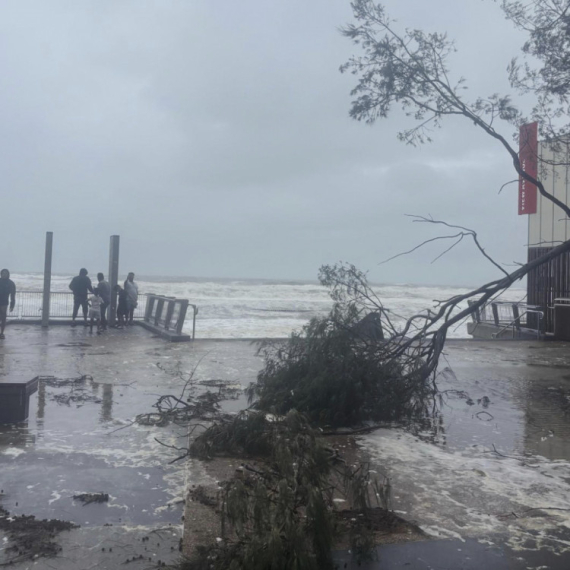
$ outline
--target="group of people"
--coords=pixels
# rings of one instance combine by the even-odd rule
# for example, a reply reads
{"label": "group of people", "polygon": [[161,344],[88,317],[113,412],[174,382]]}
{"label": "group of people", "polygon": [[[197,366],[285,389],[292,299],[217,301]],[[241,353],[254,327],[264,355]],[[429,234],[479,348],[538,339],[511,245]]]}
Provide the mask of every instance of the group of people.
{"label": "group of people", "polygon": [[[80,306],[82,309],[85,326],[90,326],[90,332],[96,327],[98,334],[107,328],[107,318],[106,311],[111,302],[111,287],[104,277],[103,273],[97,273],[98,284],[94,288],[86,268],[82,268],[77,276],[73,278],[69,286],[73,293],[74,301],[72,317],[72,327],[76,326],[76,320]],[[117,312],[118,328],[122,328],[133,323],[134,313],[138,303],[138,285],[134,280],[135,274],[130,272],[124,283],[124,288],[117,284],[114,289],[118,296]],[[0,340],[5,338],[4,332],[6,324],[8,307],[13,312],[16,300],[16,285],[10,278],[10,273],[8,269],[1,269],[0,274]]]}
{"label": "group of people", "polygon": [[[72,327],[76,326],[76,319],[81,306],[85,326],[89,326],[92,333],[94,325],[98,334],[107,328],[106,312],[111,302],[111,287],[104,277],[103,273],[97,273],[98,284],[94,288],[86,268],[82,268],[77,276],[73,278],[68,287],[73,293],[74,301],[72,317]],[[124,288],[119,285],[115,286],[114,290],[118,296],[117,312],[118,328],[122,328],[133,323],[134,313],[138,303],[138,286],[134,280],[135,274],[130,271],[124,283]]]}

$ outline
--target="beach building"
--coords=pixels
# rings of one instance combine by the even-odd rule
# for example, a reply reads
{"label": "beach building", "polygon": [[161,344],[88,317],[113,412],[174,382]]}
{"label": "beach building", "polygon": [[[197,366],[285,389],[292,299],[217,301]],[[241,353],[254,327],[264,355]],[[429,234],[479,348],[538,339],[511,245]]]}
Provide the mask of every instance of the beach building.
{"label": "beach building", "polygon": [[[491,304],[474,316],[474,322],[469,324],[469,333],[479,338],[509,338],[554,337],[561,340],[570,340],[570,253],[567,252],[530,271],[527,278],[527,296],[524,302],[516,303],[500,301]],[[521,178],[519,182],[518,203],[518,214],[528,216],[527,259],[531,263],[570,238],[570,221],[561,209],[550,200],[542,196],[535,186]],[[542,182],[547,192],[565,204],[570,204],[569,148],[566,142],[555,144],[538,141],[537,122],[521,126],[519,156],[524,170]]]}
{"label": "beach building", "polygon": [[[527,304],[544,309],[543,332],[547,335],[556,335],[557,338],[570,340],[570,254],[567,252],[531,271],[527,279]],[[570,238],[570,221],[562,210],[550,200],[542,196],[533,185],[520,181],[519,186],[519,215],[528,215],[528,261],[535,260]],[[521,160],[526,171],[533,175],[537,175],[548,192],[565,204],[570,204],[568,145],[564,143],[556,146],[537,141],[537,124],[533,123],[521,129]]]}

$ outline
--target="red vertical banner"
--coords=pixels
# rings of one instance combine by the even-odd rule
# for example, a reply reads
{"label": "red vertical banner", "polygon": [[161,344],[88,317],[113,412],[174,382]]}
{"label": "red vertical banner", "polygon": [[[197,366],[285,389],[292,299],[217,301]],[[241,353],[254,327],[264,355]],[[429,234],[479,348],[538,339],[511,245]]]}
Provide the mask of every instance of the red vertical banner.
{"label": "red vertical banner", "polygon": [[[519,150],[519,158],[522,170],[531,176],[536,179],[538,172],[538,144],[537,121],[520,127]],[[519,183],[518,215],[534,214],[537,210],[537,189],[536,185],[532,184],[520,175]]]}

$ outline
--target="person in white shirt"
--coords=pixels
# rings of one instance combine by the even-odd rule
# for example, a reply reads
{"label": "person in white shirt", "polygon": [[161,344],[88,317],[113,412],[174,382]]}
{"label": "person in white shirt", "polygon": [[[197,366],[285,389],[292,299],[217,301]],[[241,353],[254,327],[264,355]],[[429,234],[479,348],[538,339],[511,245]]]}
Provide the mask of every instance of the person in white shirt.
{"label": "person in white shirt", "polygon": [[89,309],[90,329],[90,333],[92,333],[94,324],[96,324],[97,328],[97,334],[101,334],[101,307],[103,300],[99,295],[98,288],[95,288],[93,294],[89,296]]}
{"label": "person in white shirt", "polygon": [[138,286],[134,280],[135,274],[131,271],[124,283],[124,289],[126,293],[127,297],[128,313],[126,321],[127,321],[127,324],[132,324],[134,316],[134,311],[137,306],[138,302]]}

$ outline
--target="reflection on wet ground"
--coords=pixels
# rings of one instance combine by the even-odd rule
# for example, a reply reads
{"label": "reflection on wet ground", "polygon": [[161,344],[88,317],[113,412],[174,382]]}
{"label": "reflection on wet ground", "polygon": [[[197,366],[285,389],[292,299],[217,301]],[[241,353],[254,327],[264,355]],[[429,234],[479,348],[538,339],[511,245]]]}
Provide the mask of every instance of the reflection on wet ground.
{"label": "reflection on wet ground", "polygon": [[450,341],[446,348],[446,354],[438,380],[441,397],[435,418],[420,429],[380,430],[360,440],[376,463],[388,473],[395,489],[394,508],[419,523],[425,531],[436,537],[461,539],[476,538],[490,546],[505,543],[513,559],[538,559],[553,555],[566,567],[570,566],[570,437],[570,346],[561,343]]}
{"label": "reflection on wet ground", "polygon": [[[219,382],[245,386],[254,379],[262,364],[250,342],[197,341],[193,344],[169,345],[138,328],[93,338],[86,330],[55,327],[48,332],[36,327],[11,325],[0,349],[0,373],[46,377],[31,400],[29,421],[15,426],[0,426],[0,504],[12,513],[74,521],[82,526],[57,536],[64,550],[58,560],[38,559],[33,566],[38,569],[118,568],[130,558],[129,568],[143,568],[159,560],[168,562],[177,557],[184,491],[191,484],[212,483],[199,461],[169,463],[178,453],[156,441],[180,447],[186,433],[178,428],[130,425],[136,414],[149,413],[160,394],[180,394],[182,381],[176,372],[188,373],[195,368],[195,381],[215,385]],[[443,395],[436,418],[416,430],[384,429],[358,439],[378,470],[387,472],[392,480],[394,508],[435,537],[449,539],[440,544],[459,550],[465,539],[475,560],[478,547],[500,557],[505,568],[539,568],[540,562],[548,568],[568,568],[570,545],[570,345],[556,343],[450,341],[437,383]],[[82,505],[73,495],[102,492],[110,494],[108,503]],[[244,405],[244,399],[229,400],[225,409],[240,410]],[[0,536],[0,563],[6,559],[5,544]],[[401,557],[391,549],[394,561],[404,560],[413,547]]]}
{"label": "reflection on wet ground", "polygon": [[[13,515],[33,515],[37,518],[59,519],[80,524],[80,528],[61,533],[57,538],[64,549],[58,560],[38,559],[33,568],[87,569],[120,567],[128,558],[130,568],[145,568],[151,563],[172,561],[177,557],[182,528],[183,499],[189,483],[210,482],[199,462],[169,464],[179,453],[158,443],[186,447],[186,431],[178,426],[156,427],[131,424],[136,415],[153,411],[152,406],[162,394],[180,394],[184,382],[178,374],[188,375],[195,367],[195,382],[218,380],[245,385],[254,379],[261,364],[251,345],[210,341],[191,344],[169,344],[136,327],[126,331],[113,331],[99,337],[90,336],[87,330],[58,327],[45,331],[38,327],[11,325],[0,349],[0,374],[41,376],[38,392],[31,397],[29,421],[14,425],[0,425],[0,505]],[[99,492],[109,494],[108,502],[83,505],[74,495]],[[0,564],[12,557],[6,550],[7,542],[0,537]],[[10,567],[27,569],[29,562],[21,562]]]}
{"label": "reflection on wet ground", "polygon": [[470,343],[451,341],[447,348],[447,358],[453,373],[447,375],[445,370],[438,378],[438,385],[441,391],[452,390],[464,390],[467,394],[467,399],[450,392],[444,394],[444,400],[441,410],[447,445],[453,448],[461,448],[478,443],[485,445],[493,444],[505,452],[529,453],[552,459],[570,459],[570,346],[562,343],[505,342],[499,343]]}

